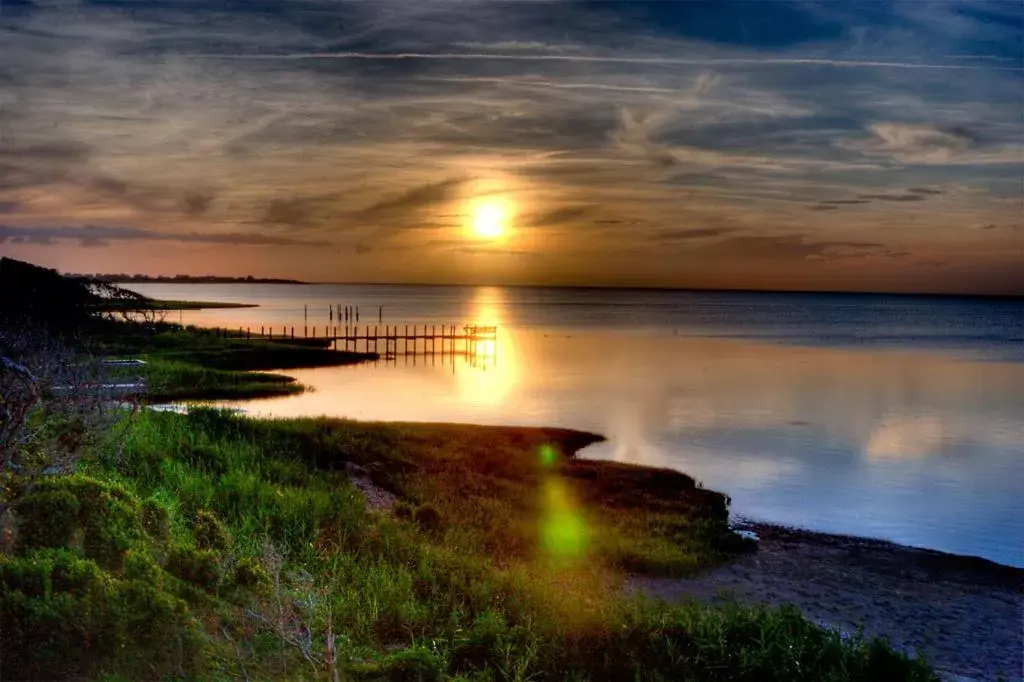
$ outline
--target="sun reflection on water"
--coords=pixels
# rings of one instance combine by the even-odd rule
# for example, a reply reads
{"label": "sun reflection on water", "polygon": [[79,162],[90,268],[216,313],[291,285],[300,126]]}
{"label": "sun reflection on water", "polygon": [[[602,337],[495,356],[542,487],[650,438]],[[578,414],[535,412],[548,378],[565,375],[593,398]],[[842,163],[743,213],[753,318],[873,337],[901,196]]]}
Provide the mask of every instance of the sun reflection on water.
{"label": "sun reflection on water", "polygon": [[455,373],[459,397],[470,404],[492,406],[501,404],[507,397],[519,378],[518,372],[519,368],[518,356],[510,332],[503,326],[508,322],[505,315],[507,292],[490,286],[477,289],[472,300],[469,316],[470,324],[486,327],[497,327],[495,339],[480,340],[473,345],[473,352],[467,359],[467,370]]}

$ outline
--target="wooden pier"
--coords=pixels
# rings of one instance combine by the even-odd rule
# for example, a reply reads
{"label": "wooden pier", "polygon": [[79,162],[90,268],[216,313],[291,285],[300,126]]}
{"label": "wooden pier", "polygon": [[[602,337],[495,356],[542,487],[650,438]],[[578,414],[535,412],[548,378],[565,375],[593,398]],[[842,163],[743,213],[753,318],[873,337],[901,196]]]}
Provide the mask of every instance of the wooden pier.
{"label": "wooden pier", "polygon": [[[481,352],[494,353],[497,337],[497,328],[465,324],[460,330],[456,325],[408,325],[358,326],[337,328],[327,338],[332,340],[336,349],[359,351],[379,353],[386,357],[400,354],[405,355],[457,354],[476,355]],[[380,346],[383,341],[383,352]]]}
{"label": "wooden pier", "polygon": [[476,325],[347,325],[259,327],[257,332],[253,327],[240,328],[236,331],[220,328],[214,329],[218,334],[285,342],[356,352],[376,353],[385,359],[401,355],[459,355],[464,356],[497,355],[497,327]]}

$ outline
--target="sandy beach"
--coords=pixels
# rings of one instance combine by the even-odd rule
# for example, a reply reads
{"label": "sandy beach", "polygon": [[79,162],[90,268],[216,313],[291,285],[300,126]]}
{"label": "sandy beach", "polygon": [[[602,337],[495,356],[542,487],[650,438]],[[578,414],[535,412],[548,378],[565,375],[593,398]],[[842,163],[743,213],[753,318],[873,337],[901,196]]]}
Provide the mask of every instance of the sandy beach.
{"label": "sandy beach", "polygon": [[1024,680],[1024,570],[1007,567],[980,559],[950,555],[873,540],[823,534],[756,523],[742,525],[760,536],[759,551],[689,580],[631,577],[626,586],[670,601],[692,598],[708,602],[720,602],[735,599],[742,603],[793,604],[812,620],[854,635],[862,626],[866,637],[883,636],[899,648],[929,659],[948,681]]}

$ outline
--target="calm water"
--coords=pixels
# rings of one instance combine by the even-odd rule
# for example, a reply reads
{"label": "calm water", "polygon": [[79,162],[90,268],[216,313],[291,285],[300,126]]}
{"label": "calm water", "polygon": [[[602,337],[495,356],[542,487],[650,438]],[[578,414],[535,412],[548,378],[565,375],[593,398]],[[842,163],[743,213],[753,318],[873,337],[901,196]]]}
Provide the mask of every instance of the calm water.
{"label": "calm water", "polygon": [[303,325],[303,304],[310,305],[309,326],[327,324],[330,304],[361,305],[361,324],[376,324],[380,305],[387,324],[497,324],[501,328],[495,353],[476,360],[420,357],[351,367],[288,371],[314,390],[299,396],[239,404],[250,412],[271,416],[330,415],[369,419],[564,426],[602,432],[610,441],[586,450],[587,456],[677,468],[732,496],[734,512],[749,517],[826,531],[877,537],[1024,566],[1024,301],[898,297],[674,292],[662,291],[381,286],[140,285],[134,288],[156,297],[259,303],[260,308],[184,312],[182,322],[218,326]]}

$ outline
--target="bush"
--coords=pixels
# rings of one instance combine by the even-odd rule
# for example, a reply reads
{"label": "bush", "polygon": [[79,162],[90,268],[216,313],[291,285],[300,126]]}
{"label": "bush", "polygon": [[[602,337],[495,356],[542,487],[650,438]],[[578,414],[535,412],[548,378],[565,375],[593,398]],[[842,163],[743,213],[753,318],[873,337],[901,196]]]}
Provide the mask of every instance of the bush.
{"label": "bush", "polygon": [[392,653],[383,663],[380,671],[386,679],[392,682],[438,682],[444,678],[444,663],[434,652],[427,648],[420,646],[415,646]]}
{"label": "bush", "polygon": [[19,505],[19,516],[22,520],[23,537],[25,548],[69,546],[78,542],[77,533],[81,532],[81,550],[85,556],[96,560],[102,567],[120,570],[126,551],[142,541],[143,537],[138,499],[121,486],[80,475],[50,477],[39,482],[35,491]]}
{"label": "bush", "polygon": [[441,515],[435,507],[429,504],[425,504],[417,508],[413,515],[413,519],[420,529],[428,533],[435,534],[440,533],[443,528],[443,524]]}
{"label": "bush", "polygon": [[54,490],[29,495],[18,503],[16,510],[19,526],[18,540],[22,549],[66,547],[72,543],[75,532],[78,528],[79,501],[67,490]]}
{"label": "bush", "polygon": [[146,553],[133,550],[126,553],[124,568],[124,578],[131,580],[138,580],[157,587],[161,586],[163,582],[164,572],[156,563],[151,556]]}
{"label": "bush", "polygon": [[194,530],[197,545],[200,549],[223,550],[230,545],[230,536],[222,523],[212,512],[205,510],[200,510],[195,513]]}
{"label": "bush", "polygon": [[238,587],[259,594],[268,594],[272,586],[272,579],[264,567],[256,560],[249,558],[243,558],[237,562],[233,575],[233,582]]}
{"label": "bush", "polygon": [[155,671],[173,672],[180,667],[190,671],[198,656],[199,641],[195,624],[184,603],[154,586],[138,580],[121,580],[104,573],[94,561],[77,557],[67,549],[37,551],[25,556],[0,561],[0,631],[4,656],[0,658],[0,679],[48,679],[83,676],[100,669],[130,672],[152,678]]}
{"label": "bush", "polygon": [[169,511],[154,498],[148,498],[142,502],[141,513],[141,522],[144,530],[151,538],[161,544],[166,543],[171,538],[171,519]]}
{"label": "bush", "polygon": [[167,572],[184,581],[211,593],[216,591],[221,581],[220,555],[212,550],[194,549],[186,547],[176,547],[170,553],[165,568]]}

